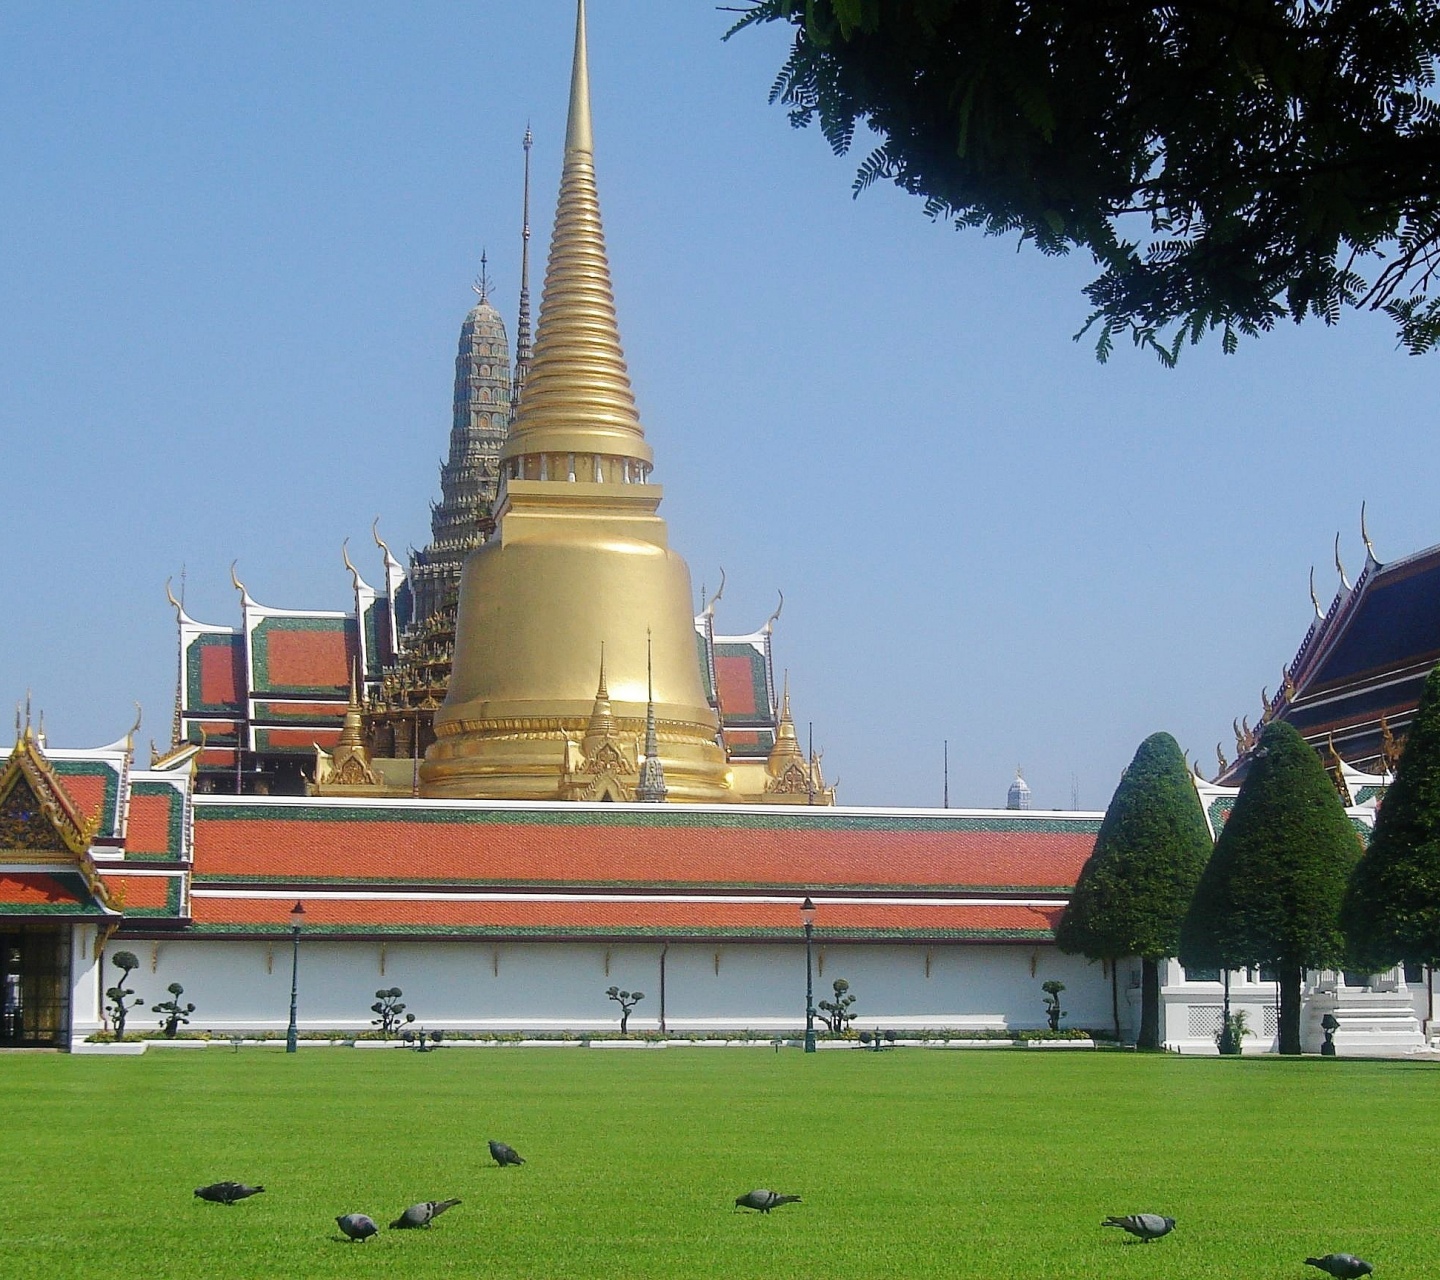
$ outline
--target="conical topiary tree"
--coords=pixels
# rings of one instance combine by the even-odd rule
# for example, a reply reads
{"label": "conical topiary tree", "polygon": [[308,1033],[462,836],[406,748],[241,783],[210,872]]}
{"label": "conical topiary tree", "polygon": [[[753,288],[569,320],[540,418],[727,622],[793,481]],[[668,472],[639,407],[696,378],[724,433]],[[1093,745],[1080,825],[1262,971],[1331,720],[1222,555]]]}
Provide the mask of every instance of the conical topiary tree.
{"label": "conical topiary tree", "polygon": [[1279,1052],[1300,1053],[1300,1005],[1303,969],[1342,964],[1345,950],[1339,923],[1340,906],[1349,876],[1361,853],[1360,841],[1318,756],[1291,725],[1277,721],[1267,726],[1182,928],[1180,958],[1188,964],[1269,965],[1275,969],[1280,989]]}
{"label": "conical topiary tree", "polygon": [[1402,961],[1432,965],[1440,963],[1440,669],[1437,665],[1428,678],[1391,785],[1384,794],[1368,849],[1354,869],[1341,911],[1341,922],[1355,966],[1374,973]]}
{"label": "conical topiary tree", "polygon": [[[1094,846],[1056,931],[1059,948],[1112,964],[1126,956],[1140,956],[1143,966],[1140,1047],[1158,1049],[1160,1040],[1159,961],[1177,953],[1181,923],[1213,848],[1207,824],[1180,747],[1169,733],[1155,733],[1142,742],[1112,798]],[[1112,995],[1118,1035],[1118,993],[1112,979]]]}

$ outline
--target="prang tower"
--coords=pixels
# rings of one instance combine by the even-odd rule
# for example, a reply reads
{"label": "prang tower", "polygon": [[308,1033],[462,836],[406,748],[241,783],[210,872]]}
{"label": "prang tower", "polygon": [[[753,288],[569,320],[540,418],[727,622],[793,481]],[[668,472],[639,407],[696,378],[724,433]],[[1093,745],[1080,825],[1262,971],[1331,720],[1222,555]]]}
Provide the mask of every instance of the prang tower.
{"label": "prang tower", "polygon": [[448,457],[441,470],[441,500],[432,506],[432,540],[427,547],[412,554],[408,577],[413,599],[411,623],[421,624],[454,602],[466,556],[484,541],[483,522],[490,517],[498,494],[500,459],[510,415],[511,399],[510,354],[503,320],[489,300],[484,257],[475,289],[480,298],[463,321],[457,350],[452,424]]}
{"label": "prang tower", "polygon": [[[586,767],[598,686],[606,694],[610,759],[645,751],[649,710],[669,802],[734,800],[716,716],[707,701],[697,657],[690,574],[683,558],[669,548],[660,487],[649,483],[654,453],[644,437],[620,343],[595,179],[583,0],[579,0],[563,170],[533,356],[501,458],[498,531],[466,559],[461,586],[453,671],[421,774],[422,794],[435,797],[542,799],[576,795],[576,773]],[[651,643],[651,688],[647,699],[647,633]],[[605,791],[599,798],[633,798]]]}

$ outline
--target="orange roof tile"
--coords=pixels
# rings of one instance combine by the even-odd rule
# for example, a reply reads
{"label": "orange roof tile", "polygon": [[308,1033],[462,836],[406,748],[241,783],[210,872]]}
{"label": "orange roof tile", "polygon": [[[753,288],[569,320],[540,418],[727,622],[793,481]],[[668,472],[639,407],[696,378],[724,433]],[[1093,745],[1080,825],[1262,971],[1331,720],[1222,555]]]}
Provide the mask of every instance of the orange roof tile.
{"label": "orange roof tile", "polygon": [[[306,930],[386,927],[433,931],[472,929],[534,933],[558,932],[688,934],[734,933],[799,934],[798,913],[793,903],[632,901],[628,902],[560,901],[424,901],[304,899]],[[987,905],[822,904],[817,917],[817,937],[862,936],[868,933],[953,934],[1050,934],[1063,908],[1019,904]],[[193,907],[196,926],[289,926],[292,903],[288,896],[262,899],[196,897]]]}
{"label": "orange roof tile", "polygon": [[612,820],[584,812],[571,815],[423,810],[403,817],[384,810],[359,820],[342,810],[253,809],[243,817],[235,806],[198,804],[196,809],[195,864],[197,877],[361,879],[406,882],[447,880],[540,884],[703,884],[1029,888],[1069,889],[1094,845],[1095,822],[1012,824],[1000,830],[958,821],[889,822],[799,821],[765,815],[665,815],[659,820]]}
{"label": "orange roof tile", "polygon": [[177,855],[179,850],[172,848],[172,825],[178,817],[177,811],[183,802],[180,794],[172,788],[165,787],[150,794],[141,794],[137,788],[131,798],[125,845],[127,857],[161,857]]}

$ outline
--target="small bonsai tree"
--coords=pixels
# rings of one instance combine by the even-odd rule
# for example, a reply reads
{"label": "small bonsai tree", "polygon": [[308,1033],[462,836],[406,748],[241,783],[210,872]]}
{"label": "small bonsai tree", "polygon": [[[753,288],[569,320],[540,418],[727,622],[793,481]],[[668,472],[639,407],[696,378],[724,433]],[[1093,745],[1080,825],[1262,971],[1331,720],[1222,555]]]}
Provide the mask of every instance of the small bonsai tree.
{"label": "small bonsai tree", "polygon": [[159,1024],[166,1039],[174,1039],[181,1024],[188,1024],[190,1020],[189,1015],[195,1011],[196,1007],[193,1003],[179,1004],[185,988],[180,983],[170,983],[167,988],[172,999],[152,1005],[152,1011],[162,1014]]}
{"label": "small bonsai tree", "polygon": [[1065,983],[1053,979],[1045,981],[1042,985],[1042,991],[1046,993],[1044,1002],[1049,1028],[1053,1032],[1059,1032],[1061,1019],[1066,1016],[1061,1009],[1060,993],[1066,989]]}
{"label": "small bonsai tree", "polygon": [[378,1016],[371,1020],[373,1025],[379,1029],[383,1039],[387,1041],[398,1031],[402,1024],[414,1022],[414,1015],[405,1012],[406,1006],[401,998],[403,993],[399,987],[376,990],[376,1002],[372,1004],[371,1011]]}
{"label": "small bonsai tree", "polygon": [[122,972],[116,983],[104,992],[109,1003],[108,1008],[117,1042],[123,1038],[128,1014],[135,1007],[144,1004],[127,985],[131,972],[139,967],[139,961],[133,952],[119,950],[111,958],[111,963]]}
{"label": "small bonsai tree", "polygon": [[856,1000],[856,996],[850,992],[850,984],[844,978],[837,978],[833,983],[833,999],[820,1001],[818,1007],[821,1018],[830,1032],[837,1034],[844,1034],[855,1015],[850,1011]]}
{"label": "small bonsai tree", "polygon": [[644,993],[639,991],[632,992],[621,990],[616,986],[612,986],[606,990],[607,997],[620,1005],[621,1011],[620,1031],[622,1035],[627,1033],[628,1019],[635,1007],[644,997]]}

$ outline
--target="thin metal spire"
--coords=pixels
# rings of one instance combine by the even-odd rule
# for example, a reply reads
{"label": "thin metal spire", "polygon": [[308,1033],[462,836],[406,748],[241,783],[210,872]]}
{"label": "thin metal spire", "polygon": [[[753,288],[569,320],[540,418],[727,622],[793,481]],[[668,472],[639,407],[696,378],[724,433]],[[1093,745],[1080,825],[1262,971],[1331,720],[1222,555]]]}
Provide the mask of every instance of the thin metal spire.
{"label": "thin metal spire", "polygon": [[490,281],[488,275],[488,258],[486,249],[482,247],[481,266],[480,274],[472,285],[472,289],[478,296],[482,304],[488,302],[488,293],[490,286]]}
{"label": "thin metal spire", "polygon": [[515,364],[512,382],[511,409],[510,418],[514,419],[529,368],[532,352],[531,307],[529,285],[529,244],[531,236],[530,217],[530,154],[533,141],[533,136],[528,122],[522,142],[524,153],[524,176],[522,214],[522,252],[518,309]]}

